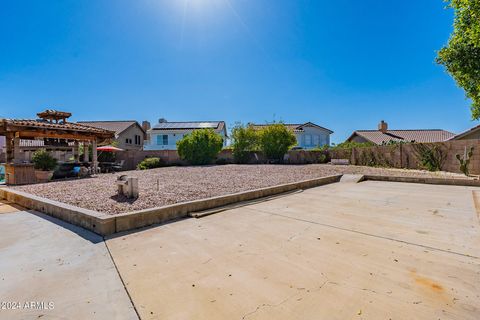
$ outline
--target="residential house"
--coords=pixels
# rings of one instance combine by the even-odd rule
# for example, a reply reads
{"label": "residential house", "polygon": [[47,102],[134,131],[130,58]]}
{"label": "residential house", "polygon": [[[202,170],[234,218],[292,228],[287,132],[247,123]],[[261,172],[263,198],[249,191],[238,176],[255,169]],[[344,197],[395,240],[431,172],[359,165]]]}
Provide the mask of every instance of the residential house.
{"label": "residential house", "polygon": [[194,131],[195,130],[208,128],[213,130],[222,136],[224,144],[226,147],[227,135],[226,123],[223,121],[200,121],[178,122],[169,122],[162,118],[157,124],[147,131],[148,140],[145,141],[144,150],[176,150],[177,146],[176,145],[177,141],[181,140],[184,136]]}
{"label": "residential house", "polygon": [[480,139],[480,125],[478,125],[474,127],[457,135],[456,135],[449,139],[450,140],[472,140],[476,139],[476,140]]}
{"label": "residential house", "polygon": [[410,142],[425,143],[442,142],[452,138],[456,134],[440,129],[425,129],[391,130],[388,129],[388,124],[382,120],[378,126],[378,130],[358,130],[353,132],[347,141],[352,142],[364,143],[369,142],[373,143],[377,145],[381,145],[393,142]]}
{"label": "residential house", "polygon": [[[330,145],[330,135],[334,132],[311,122],[307,122],[303,124],[284,124],[289,129],[295,134],[297,141],[297,145],[296,147],[304,149],[311,149],[324,146],[326,145]],[[269,124],[251,124],[254,129],[262,129]]]}
{"label": "residential house", "polygon": [[[137,121],[133,120],[122,120],[120,121],[79,121],[78,123],[89,126],[107,130],[115,132],[115,140],[119,148],[126,150],[142,150],[145,138],[146,138],[146,130],[149,127],[142,127]],[[149,123],[144,121],[143,125],[147,125]]]}

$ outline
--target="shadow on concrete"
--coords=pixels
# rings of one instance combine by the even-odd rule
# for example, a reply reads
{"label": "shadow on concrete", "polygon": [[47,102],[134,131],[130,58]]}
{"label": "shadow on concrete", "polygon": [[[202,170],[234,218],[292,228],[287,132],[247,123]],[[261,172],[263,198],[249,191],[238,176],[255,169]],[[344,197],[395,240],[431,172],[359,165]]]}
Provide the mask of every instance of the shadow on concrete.
{"label": "shadow on concrete", "polygon": [[74,233],[86,240],[87,240],[95,244],[99,243],[103,241],[103,237],[99,235],[87,230],[64,221],[33,210],[29,210],[25,212],[27,212],[38,217],[57,225]]}
{"label": "shadow on concrete", "polygon": [[125,236],[132,234],[149,230],[155,228],[168,225],[174,223],[184,220],[189,219],[191,219],[191,217],[187,216],[188,217],[184,217],[171,220],[161,223],[151,225],[139,228],[126,231],[118,232],[108,236],[105,236],[104,239],[107,240],[113,239]]}

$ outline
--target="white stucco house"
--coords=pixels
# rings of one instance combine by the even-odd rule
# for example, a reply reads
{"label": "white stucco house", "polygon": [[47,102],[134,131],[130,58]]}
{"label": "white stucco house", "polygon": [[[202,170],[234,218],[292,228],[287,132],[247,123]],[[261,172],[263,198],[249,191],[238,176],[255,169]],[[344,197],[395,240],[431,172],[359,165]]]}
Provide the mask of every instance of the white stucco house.
{"label": "white stucco house", "polygon": [[227,134],[226,123],[223,121],[201,121],[179,122],[169,122],[164,119],[160,119],[159,122],[146,132],[148,139],[145,141],[144,150],[176,150],[177,148],[176,143],[186,135],[198,129],[207,129],[205,128],[213,129],[216,133],[222,135],[224,146],[226,146],[227,138]]}
{"label": "white stucco house", "polygon": [[[291,130],[292,130],[296,137],[297,141],[297,148],[306,149],[311,149],[324,146],[326,145],[330,145],[330,136],[333,132],[333,131],[318,125],[311,122],[307,122],[303,124],[289,124],[285,123],[285,126]],[[269,125],[267,124],[250,124],[256,129],[260,129]]]}

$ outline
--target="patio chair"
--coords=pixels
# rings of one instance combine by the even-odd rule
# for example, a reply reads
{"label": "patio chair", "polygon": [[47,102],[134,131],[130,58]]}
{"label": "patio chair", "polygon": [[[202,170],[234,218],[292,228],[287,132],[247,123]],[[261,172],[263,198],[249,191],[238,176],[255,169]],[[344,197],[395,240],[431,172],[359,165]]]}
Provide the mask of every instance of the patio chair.
{"label": "patio chair", "polygon": [[117,171],[122,171],[123,169],[123,165],[124,167],[125,160],[120,160],[120,161],[115,163],[112,167],[112,170]]}

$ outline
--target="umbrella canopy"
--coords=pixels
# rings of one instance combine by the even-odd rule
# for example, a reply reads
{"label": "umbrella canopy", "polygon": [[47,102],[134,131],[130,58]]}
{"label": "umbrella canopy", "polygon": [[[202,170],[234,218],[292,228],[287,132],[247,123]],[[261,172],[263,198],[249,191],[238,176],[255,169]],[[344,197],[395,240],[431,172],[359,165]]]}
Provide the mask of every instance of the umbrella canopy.
{"label": "umbrella canopy", "polygon": [[103,147],[98,147],[97,150],[100,151],[111,152],[124,151],[123,149],[112,146],[101,146]]}

